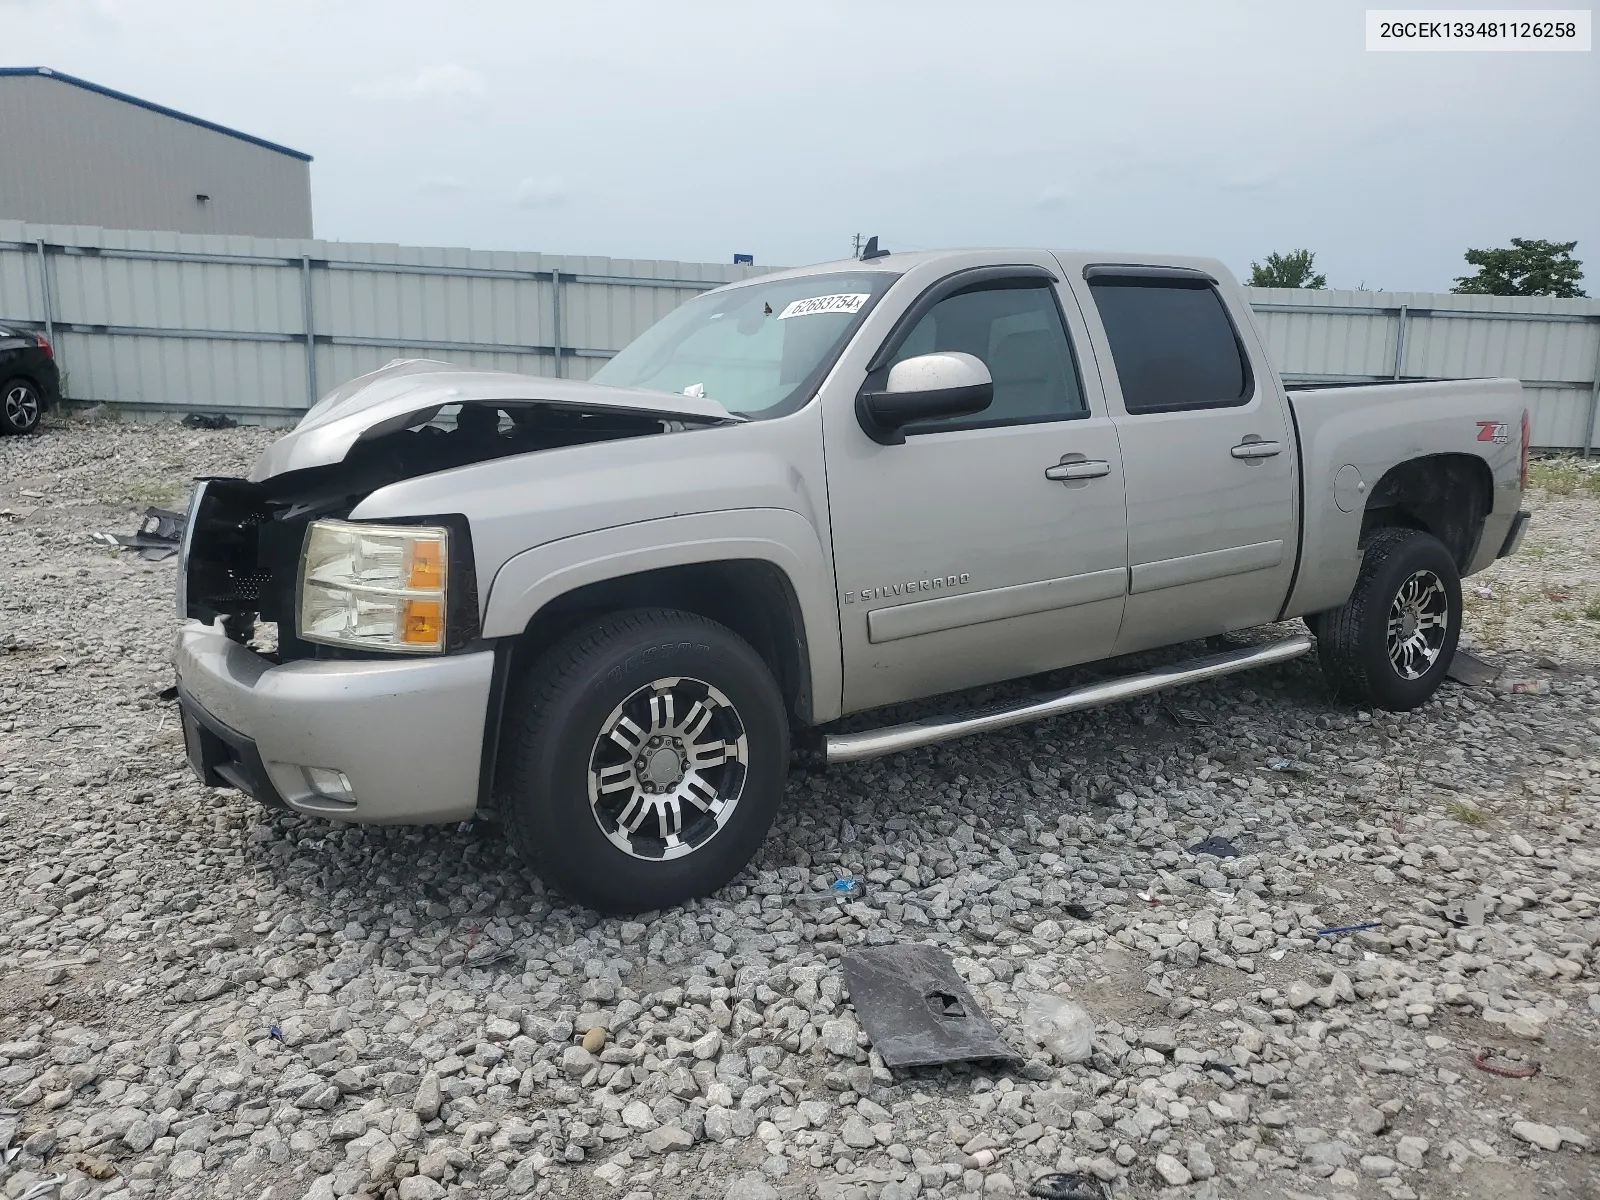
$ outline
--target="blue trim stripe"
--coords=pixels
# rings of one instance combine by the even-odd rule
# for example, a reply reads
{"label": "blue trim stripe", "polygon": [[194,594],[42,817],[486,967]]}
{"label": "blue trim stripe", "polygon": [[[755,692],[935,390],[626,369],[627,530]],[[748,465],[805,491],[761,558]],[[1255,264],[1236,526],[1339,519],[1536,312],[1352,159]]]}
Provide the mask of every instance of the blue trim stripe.
{"label": "blue trim stripe", "polygon": [[53,79],[219,133],[307,162],[313,161],[311,155],[152,102],[45,67],[0,67],[0,77],[33,76]]}

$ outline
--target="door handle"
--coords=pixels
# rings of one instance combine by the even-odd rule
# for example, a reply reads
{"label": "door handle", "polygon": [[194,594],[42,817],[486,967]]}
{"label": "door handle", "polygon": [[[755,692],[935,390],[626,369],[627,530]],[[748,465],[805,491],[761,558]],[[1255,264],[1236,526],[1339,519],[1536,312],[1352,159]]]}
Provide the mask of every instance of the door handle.
{"label": "door handle", "polygon": [[1243,460],[1267,458],[1278,455],[1283,448],[1278,441],[1258,441],[1246,441],[1232,447],[1230,453],[1234,458]]}
{"label": "door handle", "polygon": [[1061,462],[1046,468],[1044,473],[1047,480],[1065,482],[1093,479],[1109,475],[1111,471],[1111,464],[1104,460],[1094,460],[1081,459],[1072,461]]}

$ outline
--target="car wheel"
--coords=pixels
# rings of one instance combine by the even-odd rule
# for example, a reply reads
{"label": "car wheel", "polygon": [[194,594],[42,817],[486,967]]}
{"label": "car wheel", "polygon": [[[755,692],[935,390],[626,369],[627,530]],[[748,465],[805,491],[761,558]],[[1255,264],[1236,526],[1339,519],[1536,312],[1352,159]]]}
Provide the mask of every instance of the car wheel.
{"label": "car wheel", "polygon": [[720,889],[739,873],[763,843],[782,796],[789,755],[787,715],[779,689],[759,655],[729,629],[696,615],[662,608],[613,614],[572,633],[534,665],[511,700],[499,803],[512,844],[543,880],[570,898],[605,913],[634,913],[666,908]]}
{"label": "car wheel", "polygon": [[1324,674],[1337,693],[1348,701],[1392,711],[1414,710],[1432,696],[1446,674],[1458,643],[1463,613],[1458,568],[1449,551],[1432,535],[1411,529],[1387,528],[1375,532],[1364,544],[1362,564],[1352,594],[1342,607],[1321,614],[1318,623],[1318,650]]}
{"label": "car wheel", "polygon": [[0,385],[0,432],[12,434],[27,434],[38,430],[43,410],[43,400],[38,390],[30,381],[20,378],[14,378]]}

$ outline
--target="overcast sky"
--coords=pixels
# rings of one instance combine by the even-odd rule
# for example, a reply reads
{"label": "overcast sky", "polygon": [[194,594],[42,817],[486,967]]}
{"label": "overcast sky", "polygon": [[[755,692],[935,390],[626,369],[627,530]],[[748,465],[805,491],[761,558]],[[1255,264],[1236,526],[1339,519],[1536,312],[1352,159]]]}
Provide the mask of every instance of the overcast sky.
{"label": "overcast sky", "polygon": [[1446,290],[1468,246],[1504,245],[1512,235],[1578,241],[1593,296],[1600,288],[1600,53],[1382,54],[1364,51],[1364,5],[1353,3],[1068,3],[1063,0],[812,0],[799,4],[697,0],[0,0],[4,65],[46,65],[311,153],[316,234],[330,239],[715,261],[746,251],[765,264],[796,264],[845,256],[853,232],[878,233],[889,248],[1016,244],[1214,254],[1241,273],[1268,251],[1310,247],[1333,287]]}

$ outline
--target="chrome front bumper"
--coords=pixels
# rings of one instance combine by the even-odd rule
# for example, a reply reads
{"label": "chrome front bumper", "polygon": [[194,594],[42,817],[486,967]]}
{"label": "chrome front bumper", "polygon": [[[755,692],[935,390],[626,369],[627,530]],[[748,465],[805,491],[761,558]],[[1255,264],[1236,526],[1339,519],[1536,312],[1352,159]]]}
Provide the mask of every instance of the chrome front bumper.
{"label": "chrome front bumper", "polygon": [[[193,769],[209,784],[238,787],[266,803],[317,816],[370,824],[421,824],[466,819],[476,810],[494,655],[490,650],[425,659],[367,660],[307,660],[277,665],[231,640],[215,628],[188,621],[180,631],[173,651],[187,748]],[[342,777],[343,783],[330,789],[325,781]]]}

